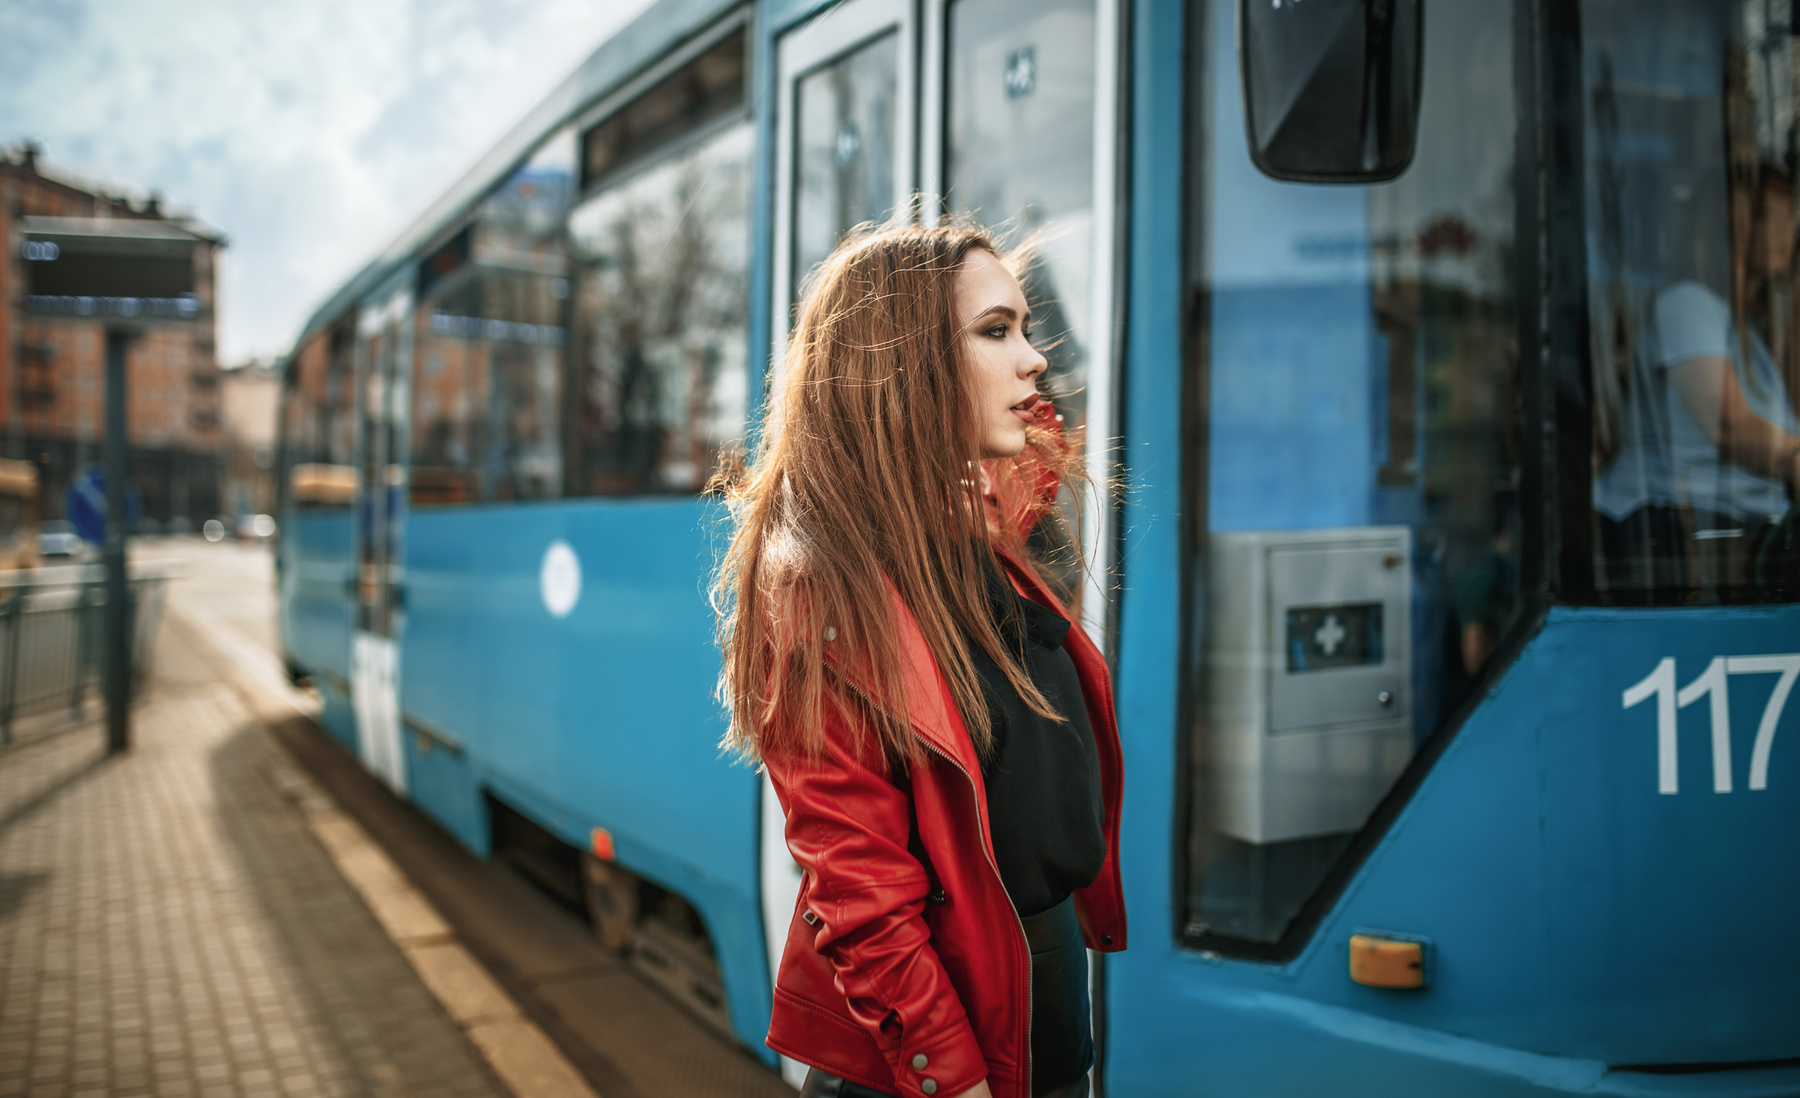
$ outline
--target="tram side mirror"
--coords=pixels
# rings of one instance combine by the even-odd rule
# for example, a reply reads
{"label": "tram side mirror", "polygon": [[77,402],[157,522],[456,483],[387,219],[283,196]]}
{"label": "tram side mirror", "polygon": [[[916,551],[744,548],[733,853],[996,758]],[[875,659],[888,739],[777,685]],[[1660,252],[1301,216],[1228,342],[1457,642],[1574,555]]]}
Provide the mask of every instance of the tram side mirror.
{"label": "tram side mirror", "polygon": [[1279,179],[1304,182],[1374,182],[1393,178],[1404,171],[1414,156],[1419,106],[1423,0],[1239,0],[1239,56],[1251,157],[1261,172]]}

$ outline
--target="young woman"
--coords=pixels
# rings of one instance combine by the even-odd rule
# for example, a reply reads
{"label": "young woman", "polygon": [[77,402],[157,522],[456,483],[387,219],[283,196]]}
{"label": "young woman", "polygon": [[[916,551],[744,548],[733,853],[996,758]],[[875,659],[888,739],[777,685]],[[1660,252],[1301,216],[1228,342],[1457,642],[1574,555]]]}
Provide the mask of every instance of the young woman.
{"label": "young woman", "polygon": [[1116,850],[1122,770],[1108,675],[1099,651],[1072,620],[1026,549],[1026,535],[1049,514],[1061,479],[1080,473],[1054,412],[1035,388],[1046,362],[1030,341],[1028,303],[990,236],[968,227],[886,229],[845,242],[812,277],[772,404],[773,424],[756,465],[729,486],[738,528],[718,581],[730,746],[762,760],[786,814],[786,842],[804,875],[778,976],[768,1045],[812,1067],[802,1095],[1031,1098],[1086,1095],[1091,1056],[1085,947],[1114,952],[1127,944]]}

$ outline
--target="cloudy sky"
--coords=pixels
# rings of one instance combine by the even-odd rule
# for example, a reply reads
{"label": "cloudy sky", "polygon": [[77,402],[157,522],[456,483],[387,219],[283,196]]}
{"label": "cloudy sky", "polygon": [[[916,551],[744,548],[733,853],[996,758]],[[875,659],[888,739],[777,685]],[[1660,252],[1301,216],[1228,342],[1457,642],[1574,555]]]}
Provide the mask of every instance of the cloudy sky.
{"label": "cloudy sky", "polygon": [[643,0],[0,0],[0,144],[35,137],[51,167],[132,194],[155,190],[230,236],[221,289],[220,358],[226,364],[285,351],[308,312],[400,230],[609,35],[649,5]]}

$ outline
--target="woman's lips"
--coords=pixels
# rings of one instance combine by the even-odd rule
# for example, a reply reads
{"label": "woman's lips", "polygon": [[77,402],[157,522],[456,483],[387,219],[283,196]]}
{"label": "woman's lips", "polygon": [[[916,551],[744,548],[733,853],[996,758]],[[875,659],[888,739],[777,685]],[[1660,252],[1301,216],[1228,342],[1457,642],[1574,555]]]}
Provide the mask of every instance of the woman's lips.
{"label": "woman's lips", "polygon": [[1012,406],[1009,410],[1026,422],[1032,422],[1035,418],[1035,409],[1042,400],[1041,394],[1035,392],[1024,400]]}

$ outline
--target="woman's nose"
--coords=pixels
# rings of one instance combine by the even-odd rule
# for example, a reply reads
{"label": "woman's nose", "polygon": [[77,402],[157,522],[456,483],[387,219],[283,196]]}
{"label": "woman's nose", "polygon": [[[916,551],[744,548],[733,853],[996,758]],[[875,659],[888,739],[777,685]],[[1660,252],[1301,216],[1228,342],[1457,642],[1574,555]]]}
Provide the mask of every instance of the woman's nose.
{"label": "woman's nose", "polygon": [[1033,346],[1028,356],[1025,360],[1025,365],[1021,372],[1021,376],[1027,378],[1035,378],[1045,372],[1047,368],[1047,359]]}

